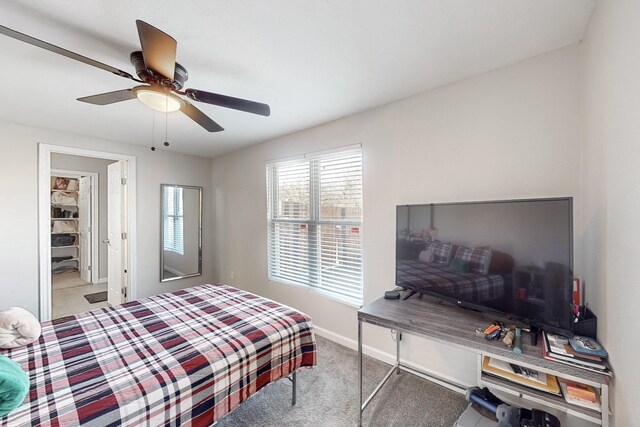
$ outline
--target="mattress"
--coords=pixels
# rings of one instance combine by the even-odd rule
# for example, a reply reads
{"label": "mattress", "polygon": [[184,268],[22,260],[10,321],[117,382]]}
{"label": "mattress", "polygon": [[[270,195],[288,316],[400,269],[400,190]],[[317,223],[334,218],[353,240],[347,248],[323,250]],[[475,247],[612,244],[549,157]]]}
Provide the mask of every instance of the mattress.
{"label": "mattress", "polygon": [[263,387],[300,369],[317,365],[315,340],[310,318],[299,311],[244,291],[224,285],[203,285],[43,323],[41,339],[26,347],[0,352],[19,363],[29,376],[31,387],[24,403],[11,414],[0,419],[0,424],[12,426],[44,425],[49,426],[172,426],[182,425],[207,426],[222,418]]}

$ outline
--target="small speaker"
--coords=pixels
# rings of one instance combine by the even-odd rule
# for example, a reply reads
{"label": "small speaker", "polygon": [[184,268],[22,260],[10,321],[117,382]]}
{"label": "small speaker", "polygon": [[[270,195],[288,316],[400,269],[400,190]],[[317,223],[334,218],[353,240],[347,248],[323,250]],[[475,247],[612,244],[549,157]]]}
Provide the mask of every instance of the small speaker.
{"label": "small speaker", "polygon": [[393,291],[386,291],[384,297],[386,299],[399,299],[400,297],[400,292],[395,290],[391,290]]}

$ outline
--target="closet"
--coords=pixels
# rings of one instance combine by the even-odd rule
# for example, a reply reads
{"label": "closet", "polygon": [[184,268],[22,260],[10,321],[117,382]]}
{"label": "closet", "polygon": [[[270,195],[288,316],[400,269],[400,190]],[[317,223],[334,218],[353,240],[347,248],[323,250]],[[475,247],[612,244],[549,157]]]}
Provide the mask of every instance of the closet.
{"label": "closet", "polygon": [[91,177],[61,174],[59,171],[51,176],[51,194],[50,198],[51,212],[51,270],[53,275],[66,272],[79,272],[78,278],[87,283],[92,283],[91,272]]}
{"label": "closet", "polygon": [[78,196],[79,192],[79,180],[75,178],[55,175],[51,177],[51,250],[52,274],[71,271],[80,271],[80,252]]}

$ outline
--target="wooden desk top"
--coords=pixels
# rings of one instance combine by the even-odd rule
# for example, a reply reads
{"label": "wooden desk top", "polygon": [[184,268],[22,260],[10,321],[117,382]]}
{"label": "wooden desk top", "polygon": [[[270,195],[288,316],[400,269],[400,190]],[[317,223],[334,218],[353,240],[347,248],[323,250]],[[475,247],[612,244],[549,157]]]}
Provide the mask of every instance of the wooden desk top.
{"label": "wooden desk top", "polygon": [[548,360],[542,358],[541,335],[538,339],[538,346],[534,347],[530,343],[530,334],[522,333],[522,354],[516,354],[500,342],[487,340],[475,332],[478,327],[484,329],[495,320],[501,320],[508,324],[513,322],[488,313],[482,313],[458,307],[446,302],[438,303],[432,297],[415,295],[406,300],[388,300],[381,298],[358,310],[358,319],[368,323],[391,329],[398,329],[405,332],[410,332],[427,337],[432,340],[477,353],[510,361],[533,369],[540,368],[565,377],[573,377],[578,380],[589,381],[596,384],[608,383],[607,375]]}

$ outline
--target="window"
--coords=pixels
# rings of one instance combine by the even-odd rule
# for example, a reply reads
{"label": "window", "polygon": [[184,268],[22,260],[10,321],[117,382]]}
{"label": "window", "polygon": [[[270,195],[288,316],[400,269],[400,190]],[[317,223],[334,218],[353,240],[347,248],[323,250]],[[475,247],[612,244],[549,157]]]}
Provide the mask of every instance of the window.
{"label": "window", "polygon": [[173,187],[165,186],[163,188],[165,193],[163,198],[164,204],[163,209],[164,213],[163,217],[164,239],[164,250],[178,253],[184,256],[184,228],[183,205],[183,196],[182,192],[183,188],[179,187]]}
{"label": "window", "polygon": [[268,234],[268,263],[269,279],[305,286],[343,301],[358,305],[362,303],[363,272],[362,267],[362,240],[363,232],[362,209],[362,156],[360,147],[307,155],[301,158],[271,162],[267,164]]}

